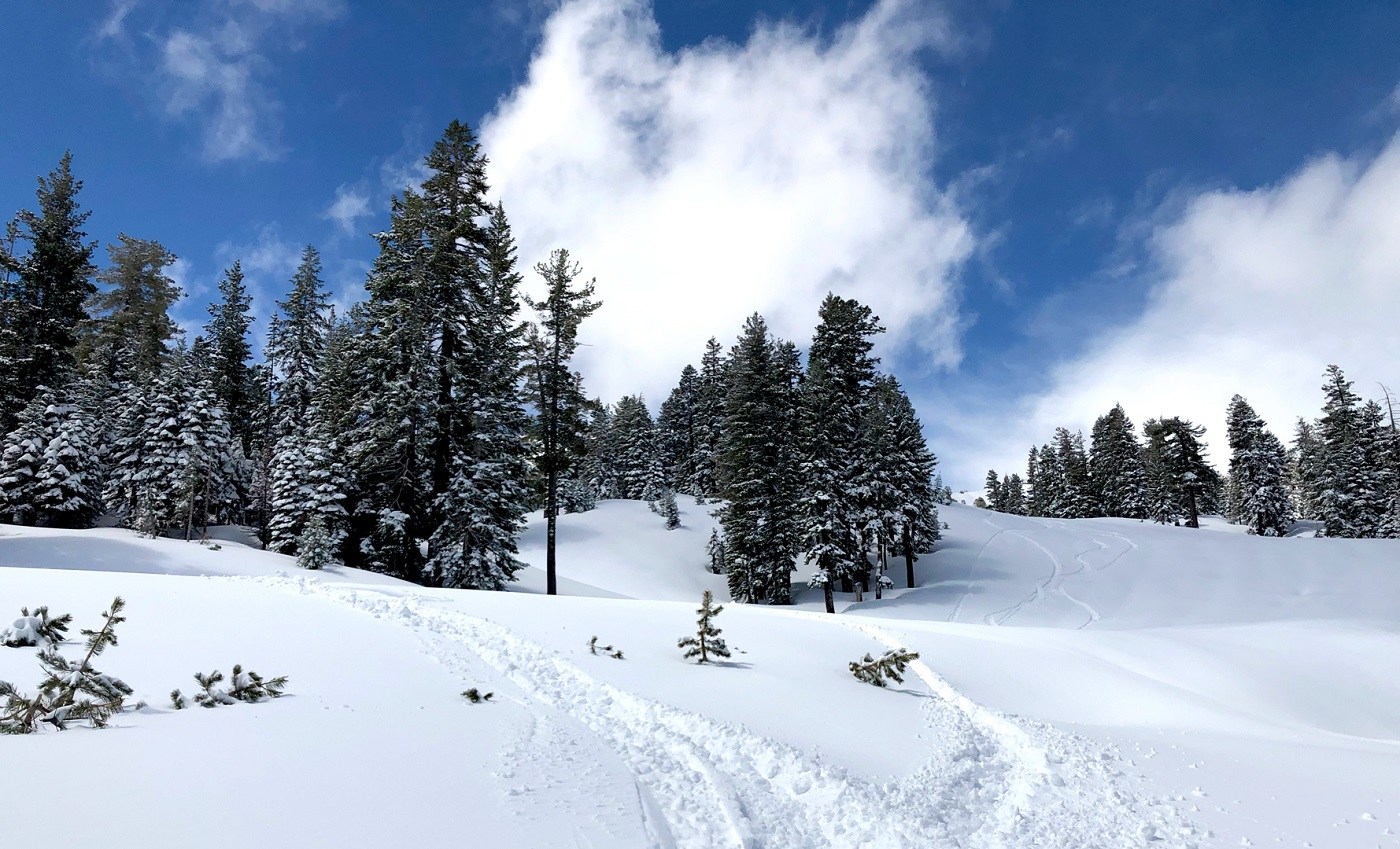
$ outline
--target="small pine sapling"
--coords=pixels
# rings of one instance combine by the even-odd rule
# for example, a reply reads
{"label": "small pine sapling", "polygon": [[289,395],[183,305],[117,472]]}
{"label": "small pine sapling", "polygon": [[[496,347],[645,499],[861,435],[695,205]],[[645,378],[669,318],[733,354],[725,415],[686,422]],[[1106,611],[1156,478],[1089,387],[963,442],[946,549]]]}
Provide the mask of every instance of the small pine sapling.
{"label": "small pine sapling", "polygon": [[58,617],[50,617],[48,606],[39,606],[31,614],[28,608],[22,608],[21,615],[13,624],[0,632],[0,643],[8,647],[31,647],[43,644],[51,647],[57,645],[66,639],[68,627],[72,620],[72,615],[68,614]]}
{"label": "small pine sapling", "polygon": [[477,688],[473,687],[463,691],[462,695],[472,704],[478,704],[492,700],[494,693],[490,692],[483,693]]}
{"label": "small pine sapling", "polygon": [[126,603],[118,596],[103,615],[106,621],[99,631],[84,629],[80,632],[88,639],[83,659],[75,663],[62,656],[54,645],[38,653],[39,662],[46,675],[40,682],[37,695],[30,697],[22,694],[9,682],[0,682],[0,695],[5,701],[0,713],[0,733],[23,734],[38,731],[41,723],[47,723],[62,731],[72,722],[86,722],[95,728],[105,727],[108,721],[125,707],[125,698],[133,693],[132,688],[119,679],[100,672],[92,667],[92,661],[108,647],[117,645],[115,627],[126,620],[120,613]]}
{"label": "small pine sapling", "polygon": [[886,652],[877,660],[868,653],[859,661],[851,662],[849,668],[853,675],[860,681],[879,687],[887,687],[886,679],[903,684],[902,675],[909,663],[919,658],[919,653],[900,649],[893,649]]}
{"label": "small pine sapling", "polygon": [[660,503],[660,513],[665,520],[667,530],[674,530],[681,527],[680,513],[674,491],[668,488],[662,492]]}
{"label": "small pine sapling", "polygon": [[310,570],[320,570],[335,564],[335,554],[332,541],[323,518],[318,513],[310,519],[297,541],[297,566]]}
{"label": "small pine sapling", "polygon": [[726,570],[726,549],[725,544],[717,529],[713,528],[707,545],[708,571],[714,574],[724,574]]}
{"label": "small pine sapling", "polygon": [[702,605],[697,611],[697,636],[678,639],[677,647],[686,649],[684,659],[698,658],[697,662],[702,664],[709,661],[711,655],[721,658],[730,658],[730,653],[721,635],[722,630],[714,626],[713,621],[723,609],[723,605],[714,606],[712,592],[706,589],[702,598]]}
{"label": "small pine sapling", "polygon": [[[197,673],[193,676],[201,688],[193,696],[195,703],[208,709],[222,705],[231,705],[239,701],[254,703],[283,695],[288,682],[287,676],[265,679],[253,670],[245,671],[239,664],[235,664],[228,679],[218,669],[208,674]],[[187,706],[186,699],[179,689],[171,692],[172,706],[178,710]],[[219,687],[225,680],[229,681],[227,687]]]}
{"label": "small pine sapling", "polygon": [[588,646],[590,653],[596,655],[601,652],[606,655],[615,659],[624,659],[622,650],[609,645],[599,645],[597,636],[595,635],[589,641]]}

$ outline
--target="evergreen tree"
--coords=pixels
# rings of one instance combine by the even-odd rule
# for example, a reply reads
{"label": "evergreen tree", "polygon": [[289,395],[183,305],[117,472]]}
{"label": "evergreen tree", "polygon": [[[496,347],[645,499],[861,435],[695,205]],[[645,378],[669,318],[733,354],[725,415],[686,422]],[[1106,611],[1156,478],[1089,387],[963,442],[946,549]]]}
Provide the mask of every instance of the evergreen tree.
{"label": "evergreen tree", "polygon": [[108,246],[110,265],[97,278],[105,288],[95,294],[89,303],[92,315],[79,348],[79,355],[92,369],[116,381],[150,381],[170,358],[170,343],[179,336],[179,328],[169,314],[169,309],[181,296],[181,290],[165,272],[177,257],[155,241],[143,240],[120,234],[117,243]]}
{"label": "evergreen tree", "polygon": [[47,440],[33,485],[33,502],[36,524],[47,527],[74,528],[90,528],[101,511],[100,469],[96,450],[90,441],[92,423],[85,409],[69,399],[49,406],[45,410],[45,428]]}
{"label": "evergreen tree", "polygon": [[616,406],[612,422],[612,443],[621,498],[651,500],[657,495],[661,484],[661,477],[655,445],[655,428],[650,414],[641,396],[633,395],[622,398]]}
{"label": "evergreen tree", "polygon": [[1318,495],[1323,489],[1322,480],[1326,472],[1323,447],[1317,436],[1315,425],[1300,417],[1295,426],[1294,443],[1289,452],[1289,488],[1296,515],[1301,519],[1314,520],[1320,517]]}
{"label": "evergreen tree", "polygon": [[1097,513],[1112,517],[1143,519],[1147,516],[1148,484],[1142,448],[1137,439],[1134,425],[1121,405],[1115,405],[1113,409],[1096,421],[1091,433],[1090,464],[1091,485]]}
{"label": "evergreen tree", "polygon": [[772,338],[762,317],[755,314],[746,321],[743,332],[729,356],[728,387],[725,395],[727,417],[721,429],[716,468],[720,495],[728,502],[719,513],[724,535],[728,581],[732,598],[739,602],[788,603],[790,599],[790,571],[797,549],[794,436],[796,412],[793,352]]}
{"label": "evergreen tree", "polygon": [[1063,518],[1086,518],[1096,515],[1096,509],[1089,469],[1089,460],[1082,433],[1077,431],[1071,434],[1066,428],[1057,428],[1055,435],[1056,456],[1061,486],[1059,497],[1053,508],[1055,516]]}
{"label": "evergreen tree", "polygon": [[1006,502],[1006,512],[1016,515],[1026,515],[1024,484],[1019,473],[1013,473],[1003,479],[1003,497]]}
{"label": "evergreen tree", "polygon": [[1154,520],[1165,523],[1184,513],[1187,527],[1198,527],[1202,501],[1206,494],[1219,491],[1219,476],[1205,460],[1205,445],[1201,440],[1205,430],[1187,420],[1175,418],[1150,420],[1145,426],[1148,443],[1148,460],[1151,491],[1149,498],[1150,511]]}
{"label": "evergreen tree", "polygon": [[14,427],[5,436],[0,461],[0,518],[5,522],[20,525],[37,525],[36,496],[40,480],[40,474],[50,435],[48,410],[55,406],[56,400],[54,390],[41,386],[21,411]]}
{"label": "evergreen tree", "polygon": [[1381,415],[1378,405],[1364,406],[1338,366],[1332,365],[1327,368],[1327,381],[1323,388],[1326,397],[1322,418],[1318,424],[1318,437],[1322,447],[1323,469],[1315,496],[1325,535],[1331,537],[1374,537],[1379,532],[1384,513],[1383,463],[1381,459]]}
{"label": "evergreen tree", "polygon": [[[60,387],[76,363],[74,352],[78,329],[86,318],[84,303],[94,290],[92,285],[94,244],[86,242],[83,227],[90,213],[81,210],[77,197],[84,184],[72,175],[72,154],[66,151],[53,171],[38,180],[36,211],[22,211],[7,229],[0,252],[0,433],[11,430],[19,413],[41,386]],[[27,255],[17,256],[20,241],[29,244]]]}
{"label": "evergreen tree", "polygon": [[1234,395],[1227,411],[1227,439],[1231,449],[1228,518],[1233,522],[1246,525],[1257,535],[1283,536],[1292,518],[1292,510],[1287,487],[1287,462],[1283,446],[1275,436],[1265,429],[1263,421],[1241,395]]}
{"label": "evergreen tree", "polygon": [[883,581],[877,584],[877,598],[884,583],[890,557],[899,555],[905,558],[907,587],[915,585],[914,564],[919,552],[929,551],[940,535],[937,507],[938,494],[935,490],[933,478],[937,460],[928,449],[914,407],[894,377],[880,374],[875,379],[868,404],[864,466],[867,470],[860,483],[865,493],[867,531],[873,544]]}
{"label": "evergreen tree", "polygon": [[279,437],[294,434],[304,439],[309,431],[311,411],[319,369],[330,321],[328,296],[321,279],[321,259],[315,248],[309,245],[304,248],[301,261],[292,279],[292,288],[285,299],[277,302],[280,314],[272,319],[265,356],[271,370],[273,391],[277,416],[276,431]]}
{"label": "evergreen tree", "polygon": [[235,261],[225,272],[218,285],[220,300],[209,307],[210,320],[205,326],[205,335],[211,347],[211,378],[216,403],[225,411],[232,431],[246,456],[251,454],[252,442],[251,424],[254,420],[254,390],[249,362],[251,355],[248,332],[252,322],[251,297],[246,288],[240,262]]}
{"label": "evergreen tree", "polygon": [[687,490],[699,498],[715,498],[720,490],[718,466],[725,425],[728,419],[726,366],[721,345],[714,337],[707,341],[697,380],[694,405],[694,436],[693,469]]}
{"label": "evergreen tree", "polygon": [[665,488],[662,493],[660,501],[660,513],[665,520],[667,530],[674,530],[681,527],[681,519],[675,493],[671,488]]}
{"label": "evergreen tree", "polygon": [[679,382],[662,405],[656,426],[656,451],[664,478],[668,486],[695,496],[703,496],[703,493],[695,492],[697,437],[697,402],[699,390],[699,374],[693,366],[687,365],[682,371]]}
{"label": "evergreen tree", "polygon": [[808,370],[803,389],[804,400],[802,429],[803,475],[807,488],[803,502],[807,562],[815,567],[812,584],[823,586],[827,612],[834,613],[834,583],[839,580],[845,590],[869,573],[861,543],[859,497],[845,483],[858,478],[860,460],[859,437],[866,399],[875,375],[876,359],[870,356],[874,335],[884,330],[869,308],[855,301],[828,295],[819,309],[819,322],[809,355]]}
{"label": "evergreen tree", "polygon": [[727,570],[727,563],[726,546],[717,529],[713,528],[706,548],[707,558],[707,570],[714,574],[724,574]]}
{"label": "evergreen tree", "polygon": [[539,462],[545,475],[546,561],[547,594],[557,594],[557,555],[556,548],[559,480],[576,454],[582,431],[582,410],[585,404],[580,377],[571,370],[570,363],[578,345],[577,336],[580,323],[598,309],[600,303],[593,300],[594,284],[591,280],[575,289],[571,288],[582,269],[571,261],[567,249],[553,251],[549,260],[536,265],[536,271],[543,277],[548,288],[548,295],[543,301],[525,300],[541,317],[531,332],[530,346],[533,359],[529,373],[537,405],[542,452]]}
{"label": "evergreen tree", "polygon": [[697,634],[693,637],[686,637],[678,640],[677,647],[686,649],[683,657],[688,660],[697,657],[697,663],[708,663],[711,656],[728,659],[731,655],[722,636],[722,630],[714,625],[714,621],[723,609],[722,605],[714,606],[712,592],[705,590],[702,597],[702,605],[697,611]]}
{"label": "evergreen tree", "polygon": [[995,511],[1004,512],[1001,483],[1001,479],[995,470],[989,470],[984,482],[985,498],[988,508]]}

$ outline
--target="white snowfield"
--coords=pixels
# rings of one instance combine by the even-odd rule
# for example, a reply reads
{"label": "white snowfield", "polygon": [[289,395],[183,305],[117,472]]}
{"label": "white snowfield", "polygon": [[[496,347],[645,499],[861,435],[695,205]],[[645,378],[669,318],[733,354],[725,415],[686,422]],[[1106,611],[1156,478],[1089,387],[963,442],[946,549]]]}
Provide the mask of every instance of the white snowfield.
{"label": "white snowfield", "polygon": [[[1116,520],[1038,521],[959,506],[944,508],[948,539],[918,564],[919,585],[824,614],[814,593],[788,609],[727,605],[718,619],[733,658],[703,667],[683,661],[675,639],[692,632],[699,594],[708,587],[725,599],[724,578],[704,572],[711,508],[686,501],[677,532],[639,503],[615,502],[560,520],[561,598],[538,596],[543,574],[530,568],[513,593],[431,591],[354,570],[302,573],[290,559],[224,541],[220,550],[112,531],[61,532],[0,526],[0,620],[43,603],[89,627],[116,593],[128,599],[128,621],[97,667],[125,679],[149,705],[116,718],[112,728],[0,738],[0,846],[97,846],[888,847],[1400,847],[1400,546],[1389,542],[1269,539]],[[289,696],[262,704],[171,710],[168,691],[194,688],[192,673],[234,665],[290,678]],[[922,652],[902,684],[881,690],[855,681],[845,664],[893,646]],[[31,690],[40,676],[32,648],[0,649],[0,678]],[[538,521],[521,543],[527,561],[543,562]],[[588,652],[593,636],[624,651],[622,660]],[[494,696],[475,706],[459,695],[470,686]]]}

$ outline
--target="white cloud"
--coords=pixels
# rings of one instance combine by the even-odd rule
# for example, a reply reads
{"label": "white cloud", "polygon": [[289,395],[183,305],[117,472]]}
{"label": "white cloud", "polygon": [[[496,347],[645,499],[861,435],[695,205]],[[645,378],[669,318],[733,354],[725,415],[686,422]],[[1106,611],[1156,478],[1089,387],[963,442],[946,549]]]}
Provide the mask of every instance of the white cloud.
{"label": "white cloud", "polygon": [[1029,445],[1045,441],[1056,425],[1087,428],[1116,402],[1121,402],[1137,424],[1161,415],[1182,415],[1206,426],[1215,462],[1225,463],[1224,410],[1231,395],[1242,393],[1286,442],[1297,416],[1315,417],[1321,405],[1322,372],[1328,363],[1340,364],[1363,397],[1380,397],[1379,381],[1400,384],[1400,144],[1398,134],[1378,156],[1347,159],[1332,155],[1317,158],[1278,185],[1250,191],[1233,189],[1206,192],[1191,198],[1180,213],[1153,228],[1149,243],[1156,281],[1143,313],[1128,326],[1106,332],[1084,356],[1058,367],[1048,377],[1048,390],[1009,413],[1004,409],[965,424],[947,453],[962,480],[975,481],[986,468],[1022,469]]}
{"label": "white cloud", "polygon": [[344,232],[353,233],[356,220],[371,215],[370,199],[367,193],[347,184],[338,187],[333,200],[322,216],[322,218],[336,221]]}
{"label": "white cloud", "polygon": [[276,48],[297,49],[290,36],[295,26],[329,21],[345,11],[340,0],[223,0],[180,7],[181,11],[194,10],[185,25],[147,30],[147,39],[135,42],[125,38],[128,21],[138,4],[133,0],[119,0],[98,31],[97,43],[120,41],[130,47],[153,44],[155,55],[148,54],[144,48],[131,54],[154,89],[167,115],[196,121],[201,131],[201,157],[214,163],[238,160],[275,160],[282,155],[280,112],[283,108],[271,84]]}
{"label": "white cloud", "polygon": [[643,389],[656,404],[712,334],[730,343],[747,314],[763,312],[778,333],[803,345],[809,340],[819,302],[828,290],[869,303],[890,329],[886,352],[907,344],[933,363],[954,365],[960,357],[955,275],[974,247],[974,235],[947,195],[927,178],[935,149],[932,93],[915,55],[922,49],[950,44],[945,22],[925,6],[885,0],[829,41],[787,25],[760,25],[745,45],[712,42],[677,53],[663,51],[650,5],[642,0],[570,0],[549,17],[525,82],[487,118],[481,135],[492,164],[488,172],[511,218],[525,263],[532,264],[554,247],[567,247],[597,284],[603,307],[583,328],[580,361],[592,391],[608,398]]}

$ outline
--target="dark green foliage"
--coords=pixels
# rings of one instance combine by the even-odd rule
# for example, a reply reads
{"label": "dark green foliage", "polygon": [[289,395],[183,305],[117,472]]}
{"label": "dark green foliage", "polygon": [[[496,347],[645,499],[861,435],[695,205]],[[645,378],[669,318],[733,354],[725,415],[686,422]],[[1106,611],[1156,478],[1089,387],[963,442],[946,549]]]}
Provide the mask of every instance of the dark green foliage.
{"label": "dark green foliage", "polygon": [[73,617],[69,614],[50,618],[48,606],[38,606],[31,615],[29,608],[22,608],[21,615],[12,625],[0,631],[0,643],[8,647],[32,647],[42,644],[49,648],[55,646],[67,639],[67,631]]}
{"label": "dark green foliage", "polygon": [[600,653],[615,659],[624,659],[622,650],[610,645],[600,645],[596,635],[589,639],[588,646],[591,654],[596,655]]}
{"label": "dark green foliage", "polygon": [[714,625],[714,619],[724,610],[722,605],[714,606],[712,593],[708,589],[703,593],[701,606],[697,611],[697,632],[695,636],[678,639],[677,647],[686,649],[684,659],[696,658],[698,663],[707,663],[712,656],[728,659],[731,655],[721,635],[723,631]]}
{"label": "dark green foliage", "polygon": [[849,663],[849,669],[858,680],[882,688],[887,686],[886,679],[903,684],[903,674],[908,664],[919,658],[919,653],[900,649],[887,650],[879,659],[874,658],[868,653],[859,661]]}
{"label": "dark green foliage", "polygon": [[16,734],[33,733],[45,722],[61,731],[71,723],[85,722],[96,728],[104,727],[111,718],[122,710],[132,689],[119,679],[97,671],[91,662],[108,647],[117,645],[115,627],[126,620],[121,614],[126,603],[118,596],[103,614],[104,624],[99,630],[82,629],[81,634],[86,637],[85,653],[80,661],[74,663],[61,655],[53,645],[38,653],[38,661],[45,674],[34,696],[24,696],[9,682],[0,682],[0,697],[4,697],[4,706],[0,713],[0,733]]}
{"label": "dark green foliage", "polygon": [[545,299],[538,301],[526,298],[528,305],[538,313],[539,320],[531,329],[529,344],[531,361],[527,371],[536,405],[541,450],[538,462],[545,479],[545,498],[544,511],[547,524],[546,579],[547,594],[557,594],[557,555],[556,546],[559,480],[580,451],[583,431],[583,413],[586,403],[581,386],[583,379],[571,369],[572,358],[577,348],[579,326],[602,305],[593,299],[595,285],[591,280],[573,289],[574,282],[581,274],[581,266],[571,261],[567,249],[553,251],[548,262],[537,263],[535,269],[545,281],[548,293]]}
{"label": "dark green foliage", "polygon": [[1092,431],[1089,461],[1092,494],[1097,514],[1112,517],[1143,519],[1147,516],[1148,498],[1148,483],[1143,449],[1137,438],[1135,428],[1121,405],[1115,405],[1113,409],[1096,421]]}
{"label": "dark green foliage", "polygon": [[[227,678],[218,670],[208,673],[197,673],[193,676],[200,688],[193,697],[195,703],[207,709],[238,702],[254,703],[283,696],[289,679],[285,676],[266,679],[252,670],[244,670],[239,664],[235,664]],[[171,692],[172,707],[182,710],[188,703],[179,689]]]}
{"label": "dark green foliage", "polygon": [[110,266],[97,276],[104,288],[92,297],[89,308],[92,317],[83,336],[79,351],[81,361],[114,381],[149,381],[159,373],[169,358],[168,344],[181,333],[168,310],[181,296],[181,290],[166,273],[177,257],[160,243],[120,234],[117,243],[108,246]]}
{"label": "dark green foliage", "polygon": [[707,570],[714,574],[724,574],[727,570],[727,559],[726,546],[717,529],[713,528],[707,545]]}
{"label": "dark green foliage", "polygon": [[1217,501],[1222,487],[1220,476],[1205,459],[1204,428],[1181,418],[1151,419],[1144,427],[1148,442],[1146,454],[1149,479],[1149,513],[1151,518],[1164,524],[1184,515],[1187,527],[1199,527],[1198,517]]}
{"label": "dark green foliage", "polygon": [[[93,292],[92,276],[94,244],[86,242],[83,227],[90,213],[81,210],[76,197],[84,184],[73,176],[71,153],[65,152],[54,171],[39,179],[36,194],[37,210],[22,210],[0,238],[0,434],[11,430],[20,411],[34,396],[39,387],[60,387],[76,365],[75,350],[79,331],[87,317],[83,305]],[[29,248],[21,256],[21,244]]]}
{"label": "dark green foliage", "polygon": [[1230,459],[1226,518],[1234,523],[1247,525],[1252,533],[1259,535],[1284,536],[1293,517],[1287,484],[1287,463],[1284,448],[1277,438],[1264,427],[1264,422],[1242,396],[1236,394],[1231,401],[1227,413],[1227,440],[1232,453]]}
{"label": "dark green foliage", "polygon": [[246,288],[240,262],[235,261],[225,272],[218,285],[220,300],[209,307],[210,320],[205,324],[205,334],[210,346],[210,378],[215,400],[228,416],[232,432],[237,439],[245,455],[251,455],[253,433],[255,392],[249,360],[252,352],[248,339],[248,332],[253,319],[250,309],[252,299]]}
{"label": "dark green foliage", "polygon": [[790,599],[790,571],[800,547],[797,498],[797,378],[795,352],[771,337],[763,319],[756,314],[747,319],[743,332],[732,351],[725,371],[729,384],[725,396],[726,412],[716,469],[720,494],[727,502],[719,515],[724,530],[727,573],[731,597],[740,602],[788,603]]}
{"label": "dark green foliage", "polygon": [[490,691],[483,693],[477,688],[474,687],[462,692],[462,695],[472,704],[479,704],[493,700],[494,693]]}

